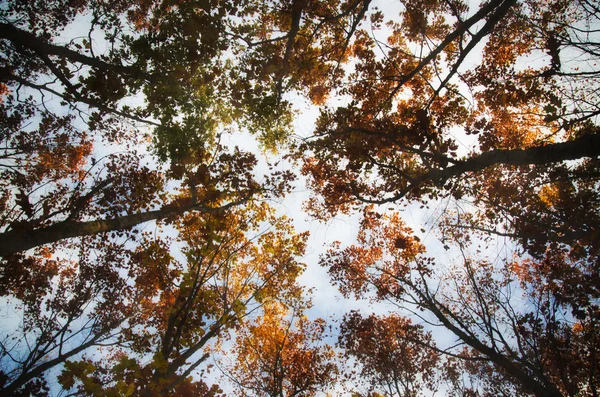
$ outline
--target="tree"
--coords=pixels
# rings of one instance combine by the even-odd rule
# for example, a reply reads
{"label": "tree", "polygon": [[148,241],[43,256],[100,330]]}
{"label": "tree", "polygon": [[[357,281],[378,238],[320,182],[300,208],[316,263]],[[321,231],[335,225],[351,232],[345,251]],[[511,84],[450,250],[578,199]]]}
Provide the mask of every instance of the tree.
{"label": "tree", "polygon": [[394,315],[379,317],[372,315],[364,317],[359,313],[354,311],[345,315],[342,321],[338,343],[348,358],[355,358],[360,365],[360,371],[350,378],[355,385],[364,384],[372,394],[374,390],[384,392],[386,396],[394,396],[403,397],[425,395],[424,391],[435,389],[435,373],[438,367],[439,357],[437,351],[432,349],[433,344],[431,333],[423,333],[423,327],[412,323],[410,319],[404,318]]}
{"label": "tree", "polygon": [[57,257],[52,255],[50,249],[43,249],[39,258],[24,258],[17,266],[6,269],[6,276],[9,280],[3,279],[2,293],[6,311],[16,314],[7,318],[2,330],[8,332],[0,342],[0,369],[1,378],[0,391],[7,395],[44,395],[42,391],[50,392],[53,381],[48,375],[64,364],[68,360],[72,360],[100,346],[109,346],[125,342],[121,331],[136,308],[131,303],[132,289],[120,274],[129,252],[117,243],[108,244],[101,238],[88,238],[70,247],[74,255]]}
{"label": "tree", "polygon": [[[566,63],[556,60],[557,45],[562,53],[581,52],[593,63],[595,43],[582,40],[587,25],[598,19],[586,2],[541,4],[534,2],[514,3],[490,2],[469,18],[465,18],[466,8],[460,4],[432,4],[421,17],[408,3],[402,23],[395,23],[384,57],[378,58],[373,48],[378,41],[358,32],[355,44],[355,56],[359,65],[351,76],[347,92],[354,99],[348,106],[322,112],[315,137],[300,146],[304,172],[316,193],[311,205],[317,217],[326,217],[370,204],[428,202],[438,199],[455,199],[457,203],[468,201],[478,209],[476,214],[461,213],[455,222],[445,222],[445,230],[456,229],[484,232],[516,239],[536,258],[559,249],[573,249],[585,274],[594,274],[593,258],[597,256],[597,247],[589,237],[597,234],[596,193],[598,145],[598,127],[591,121],[597,113],[597,101],[584,100],[580,95],[595,84],[596,70],[591,62],[584,72],[565,71]],[[486,35],[490,37],[484,48],[482,63],[461,74],[462,82],[452,85],[450,77],[456,76],[467,53]],[[423,22],[423,30],[416,32],[414,22],[443,11],[449,6],[460,27],[452,30],[440,20],[431,24]],[[423,36],[441,43],[413,67],[414,54],[406,43],[418,43]],[[519,70],[521,60],[536,53],[545,47],[551,55],[538,69]],[[454,132],[460,129],[478,139],[469,151],[460,148]],[[487,18],[487,24],[465,44],[463,35],[474,22]],[[450,73],[436,82],[435,76],[444,72],[435,57],[446,60]],[[570,36],[558,45],[554,34]],[[468,99],[462,92],[476,92]],[[565,90],[568,83],[574,91]]]}
{"label": "tree", "polygon": [[[217,143],[218,131],[233,121],[232,107],[226,104],[227,88],[215,75],[226,73],[227,66],[219,62],[217,55],[226,48],[217,33],[223,18],[235,12],[230,4],[220,3],[220,11],[214,17],[200,11],[191,4],[166,10],[159,1],[146,4],[97,3],[65,4],[65,13],[57,12],[61,5],[50,3],[22,6],[17,2],[9,2],[1,14],[3,81],[3,163],[6,191],[2,199],[8,212],[3,219],[3,238],[7,243],[0,254],[4,256],[65,238],[129,228],[139,223],[175,215],[191,210],[211,210],[218,198],[198,196],[197,183],[210,181],[206,173],[214,170],[214,161],[234,160],[231,156],[216,154],[222,150]],[[153,128],[154,151],[162,162],[170,162],[170,172],[165,175],[149,168],[136,153],[92,156],[94,136],[101,135],[108,145],[124,145],[129,152],[145,138],[139,126],[129,126],[132,122],[145,124]],[[55,38],[76,16],[88,12],[91,19],[88,38],[76,38],[67,44],[55,43]],[[158,201],[166,178],[181,181],[189,186],[191,199],[187,203]],[[236,176],[233,190],[240,192],[230,205],[245,201],[258,189],[251,180],[243,182]],[[122,101],[143,93],[147,104],[136,108]],[[90,203],[101,203],[104,196],[110,200],[111,209],[90,208]],[[47,94],[60,98],[67,110],[48,103]],[[250,165],[254,162],[250,155],[241,155],[238,161]],[[189,25],[192,19],[194,30],[174,34],[181,28]],[[203,29],[205,35],[200,43],[195,39],[199,29]],[[228,175],[220,175],[221,186],[227,185]],[[121,178],[110,175],[117,170],[124,170]],[[92,39],[102,33],[107,43]],[[241,164],[219,165],[225,168],[239,168]],[[107,48],[101,53],[95,53],[98,46]],[[84,124],[89,131],[83,133],[80,122]],[[130,35],[123,33],[127,28],[135,32]],[[150,116],[159,122],[147,121]],[[43,186],[46,194],[38,193]]]}
{"label": "tree", "polygon": [[[583,99],[582,92],[596,85],[595,44],[576,37],[575,31],[588,32],[585,27],[598,19],[586,2],[551,3],[499,1],[485,3],[469,17],[467,5],[458,2],[406,2],[402,21],[389,21],[392,30],[384,43],[363,31],[356,32],[353,50],[356,67],[348,76],[348,84],[339,92],[349,96],[349,105],[322,110],[315,136],[299,146],[299,155],[304,163],[303,170],[317,194],[313,203],[314,212],[323,217],[367,203],[383,203],[434,198],[449,194],[460,197],[475,193],[479,190],[472,181],[488,169],[542,170],[545,165],[549,176],[566,160],[593,159],[598,156],[597,126],[589,122],[597,113],[597,101]],[[583,51],[590,63],[583,76],[565,72],[553,73],[551,67],[541,61],[538,69],[520,63],[547,47],[555,47],[553,32],[555,28],[575,37],[559,45],[564,52]],[[488,36],[480,63],[469,70],[462,64],[477,44]],[[456,130],[479,140],[459,150],[459,140],[470,140],[455,135]],[[372,22],[374,30],[381,26],[384,15],[375,13]],[[578,94],[563,89],[569,83]],[[428,54],[424,42],[432,42]],[[589,164],[585,172],[593,172],[593,165]],[[477,32],[470,31],[476,26],[482,26]],[[453,27],[447,20],[456,20]],[[511,183],[502,177],[501,183]]]}
{"label": "tree", "polygon": [[[281,194],[292,174],[282,174],[261,186],[255,181],[251,171],[257,160],[252,154],[242,152],[236,149],[232,153],[222,152],[205,156],[206,163],[197,172],[188,176],[189,187],[181,189],[180,195],[173,197],[166,195],[163,190],[165,179],[160,173],[140,165],[141,159],[133,154],[112,156],[104,163],[94,163],[87,169],[76,169],[70,176],[76,187],[72,190],[58,178],[42,180],[43,184],[57,183],[54,190],[40,197],[32,204],[30,200],[42,183],[36,183],[35,179],[24,179],[21,173],[14,173],[18,191],[14,205],[5,216],[5,224],[11,229],[1,234],[7,244],[0,252],[5,256],[44,244],[56,242],[71,237],[77,237],[120,230],[126,230],[143,222],[177,216],[189,211],[214,212],[244,203],[253,196],[271,192],[276,195]],[[7,190],[5,197],[7,204],[12,197]],[[94,220],[92,216],[105,216]],[[158,204],[159,208],[151,209]],[[19,186],[20,180],[24,186]]]}
{"label": "tree", "polygon": [[[18,296],[27,309],[25,326],[21,330],[35,359],[18,359],[25,349],[21,342],[4,344],[3,366],[7,366],[6,360],[13,359],[14,371],[5,375],[8,381],[3,385],[3,392],[11,393],[22,387],[29,387],[33,378],[44,382],[50,369],[65,364],[58,381],[65,390],[73,389],[86,395],[109,395],[124,393],[146,396],[180,395],[194,390],[217,394],[218,387],[208,387],[201,378],[192,380],[192,374],[206,362],[218,341],[226,338],[265,303],[296,299],[301,290],[295,281],[304,266],[295,259],[303,252],[306,235],[294,234],[287,220],[275,216],[272,208],[265,204],[251,202],[245,206],[224,210],[218,214],[189,214],[174,223],[180,233],[176,241],[160,239],[146,233],[135,250],[124,250],[108,264],[109,256],[96,252],[96,260],[87,265],[87,260],[94,257],[80,253],[79,262],[70,265],[56,264],[63,276],[57,287],[60,294],[54,298],[51,283],[47,294],[39,287],[30,301]],[[180,260],[175,259],[169,247],[175,243],[181,246]],[[107,247],[99,240],[86,251],[89,255],[99,247]],[[99,346],[105,352],[98,358],[92,354]]]}
{"label": "tree", "polygon": [[[339,63],[345,60],[350,39],[368,8],[369,1],[314,3],[301,1],[285,2],[245,2],[241,4],[229,1],[175,2],[158,0],[132,3],[119,1],[108,3],[94,1],[35,3],[24,6],[17,1],[9,1],[0,15],[0,34],[3,50],[1,78],[7,91],[22,91],[23,86],[42,95],[41,103],[48,94],[62,99],[94,127],[110,124],[116,117],[152,127],[157,152],[161,158],[176,163],[173,172],[181,176],[180,162],[192,161],[195,148],[214,140],[219,126],[239,120],[269,148],[274,149],[288,136],[291,117],[289,104],[281,96],[292,89],[305,89],[316,102],[322,102],[332,84],[328,77],[339,75]],[[56,38],[78,15],[90,19],[87,37],[77,37],[65,44]],[[145,103],[137,106],[124,101],[140,94],[144,95]],[[233,49],[236,62],[232,62],[225,53]]]}
{"label": "tree", "polygon": [[[270,3],[260,7],[251,2],[240,8],[230,2],[171,4],[167,2],[59,2],[22,4],[10,0],[0,14],[0,36],[2,43],[3,110],[7,122],[2,139],[7,147],[4,154],[8,190],[19,191],[17,196],[6,194],[3,198],[11,213],[3,222],[5,246],[0,255],[4,256],[65,238],[127,229],[140,223],[192,210],[211,210],[215,204],[212,199],[196,197],[196,176],[211,160],[222,130],[238,122],[257,134],[265,147],[274,149],[287,138],[291,121],[290,105],[280,97],[291,88],[307,89],[316,102],[321,102],[333,83],[327,83],[327,76],[339,74],[339,64],[345,60],[350,38],[367,11],[369,2],[318,4],[298,2],[287,4]],[[141,126],[151,129],[152,150],[161,162],[171,163],[166,176],[140,165],[132,174],[144,188],[144,195],[130,190],[133,183],[124,178],[129,189],[120,191],[128,201],[139,203],[114,217],[99,211],[92,215],[88,204],[123,188],[102,174],[142,160],[131,156],[106,156],[98,167],[92,154],[94,137],[100,135],[110,144],[124,145],[130,149],[145,139]],[[166,182],[172,178],[191,187],[191,201],[186,204],[168,202],[157,205],[157,196]],[[75,37],[66,43],[57,36],[70,26],[76,17],[90,19],[87,37]],[[231,36],[236,39],[234,50],[240,61],[234,64],[225,58]],[[18,172],[17,168],[31,161],[38,162],[38,168]],[[222,205],[232,205],[246,200],[256,189],[250,189],[247,194]],[[36,190],[42,185],[56,188],[39,197]],[[144,103],[136,106],[130,104],[135,96],[144,94]],[[271,37],[290,23],[289,33],[281,37]],[[52,149],[53,144],[65,146],[65,153]],[[65,109],[51,103],[55,97]],[[257,27],[255,19],[269,22]],[[81,132],[79,121],[90,131]],[[38,129],[26,127],[38,123],[42,119]],[[51,168],[40,175],[41,166]],[[59,155],[49,162],[49,153]],[[290,80],[285,90],[283,80]],[[267,67],[279,63],[281,68]]]}
{"label": "tree", "polygon": [[[32,2],[8,1],[0,12],[0,65],[2,120],[2,213],[0,228],[2,266],[1,291],[24,309],[25,322],[3,346],[2,389],[7,393],[45,390],[45,374],[65,364],[65,387],[79,387],[81,392],[99,392],[97,380],[116,379],[106,390],[122,392],[122,377],[138,365],[138,392],[148,394],[172,391],[217,393],[200,382],[192,383],[186,377],[208,357],[200,355],[194,365],[186,361],[243,319],[248,304],[259,306],[263,296],[282,297],[292,286],[301,266],[289,257],[302,251],[302,235],[284,238],[286,226],[268,214],[269,210],[249,201],[282,195],[292,177],[290,172],[275,172],[259,181],[253,170],[257,160],[252,154],[223,146],[218,142],[225,129],[248,118],[245,107],[255,110],[261,121],[277,120],[268,127],[255,126],[252,131],[263,136],[263,145],[274,147],[286,137],[290,116],[284,101],[263,107],[258,93],[232,104],[229,98],[238,85],[230,62],[222,56],[228,48],[225,27],[237,18],[238,8],[234,2]],[[214,244],[229,232],[226,219],[237,224],[233,247],[223,244],[189,259],[189,272],[172,271],[162,286],[183,283],[177,291],[143,291],[158,298],[172,294],[182,301],[177,313],[170,313],[166,305],[162,314],[163,328],[154,337],[162,348],[151,353],[146,335],[135,334],[154,320],[149,307],[139,306],[143,281],[134,288],[123,278],[123,272],[135,267],[137,258],[132,252],[153,246],[133,227],[152,220],[174,223],[193,235],[192,226],[178,224],[182,217],[201,228],[217,228],[195,244]],[[243,233],[256,230],[259,222],[271,222],[278,233],[265,233],[271,241],[256,249]],[[115,357],[107,357],[105,367],[82,355],[95,351],[99,345],[114,345]],[[87,25],[86,36],[61,38],[77,18]],[[164,265],[186,268],[182,265],[149,261],[140,268]],[[198,298],[207,305],[205,313],[195,313]],[[132,348],[139,362],[118,350]],[[144,356],[155,352],[154,364],[145,365]],[[207,316],[199,324],[190,322],[190,316]],[[235,206],[244,206],[244,212],[228,216]],[[165,259],[166,245],[158,243]],[[210,317],[214,321],[205,328],[201,327]],[[177,185],[167,193],[167,184]],[[225,222],[215,226],[216,218]]]}
{"label": "tree", "polygon": [[[596,395],[597,372],[594,364],[583,369],[578,356],[596,362],[595,337],[576,337],[581,330],[596,328],[598,311],[597,266],[598,193],[598,128],[594,119],[598,114],[597,87],[597,40],[590,37],[599,20],[594,6],[586,2],[485,2],[472,11],[461,2],[410,2],[405,2],[401,21],[390,21],[386,41],[379,40],[376,29],[384,23],[384,14],[372,14],[373,33],[358,29],[353,42],[354,66],[340,92],[348,96],[347,105],[322,109],[315,135],[299,145],[298,155],[315,194],[309,206],[316,217],[325,218],[366,208],[371,204],[433,205],[440,202],[455,211],[446,211],[437,231],[444,246],[459,253],[455,273],[442,271],[437,260],[425,258],[421,247],[393,213],[387,226],[366,210],[358,245],[332,253],[324,261],[342,292],[364,296],[371,286],[376,298],[392,299],[404,310],[424,309],[472,350],[468,354],[487,363],[488,378],[513,384],[512,392],[542,395]],[[498,236],[509,240],[518,259],[491,264],[481,253]],[[483,48],[481,61],[472,65],[464,62],[480,42]],[[516,295],[538,310],[519,306]],[[579,65],[573,65],[570,56],[586,59]],[[573,341],[587,339],[586,348]],[[538,63],[527,62],[537,55]],[[575,374],[586,373],[584,381]]]}
{"label": "tree", "polygon": [[275,302],[265,306],[262,316],[251,323],[238,334],[233,350],[237,353],[235,364],[224,370],[226,377],[231,379],[238,388],[236,394],[242,396],[265,396],[274,397],[313,396],[325,391],[334,384],[337,376],[336,355],[332,347],[324,343],[326,323],[323,319],[309,320],[304,315],[302,305],[295,301],[289,308]]}
{"label": "tree", "polygon": [[[248,232],[262,222],[280,222],[262,213],[256,200],[282,196],[289,187],[291,172],[274,173],[262,179],[254,173],[255,156],[220,144],[222,136],[244,128],[255,135],[265,149],[280,150],[287,143],[293,114],[285,94],[299,90],[322,109],[315,134],[294,149],[315,196],[308,207],[318,219],[366,209],[357,245],[329,253],[323,260],[343,293],[388,300],[447,329],[465,346],[439,348],[433,344],[423,347],[455,358],[443,362],[454,389],[474,394],[597,395],[598,258],[598,154],[598,7],[588,1],[493,0],[471,7],[459,0],[406,0],[400,16],[387,17],[367,0],[313,1],[30,1],[8,0],[0,11],[0,185],[0,230],[2,265],[0,291],[25,307],[29,319],[17,330],[25,344],[3,341],[2,358],[8,362],[0,383],[11,391],[45,394],[44,371],[63,365],[62,386],[87,394],[220,394],[219,390],[187,376],[207,361],[209,350],[271,296],[285,300],[300,293],[292,285],[298,268],[290,258],[277,284],[260,283],[251,265],[291,257],[289,246],[301,247],[301,238],[268,237],[282,246],[257,245],[225,247],[228,234],[246,242],[228,223]],[[458,254],[447,273],[439,258],[425,258],[425,249],[395,214],[381,215],[368,205],[392,203],[430,205],[440,201],[451,207],[436,225],[443,247]],[[162,233],[152,238],[136,230],[148,220],[175,227],[185,252],[173,256]],[[501,236],[514,248],[515,257],[493,262],[484,256],[485,246]],[[80,354],[101,344],[114,344],[111,355],[100,360]],[[111,294],[117,294],[114,323],[102,317]],[[455,368],[464,368],[474,381],[461,387]],[[342,107],[326,101],[333,95],[348,98]],[[68,37],[79,22],[86,30],[81,37]],[[131,268],[132,284],[122,281]],[[67,296],[52,295],[60,286]],[[80,336],[66,342],[69,331]],[[230,265],[240,275],[224,272]],[[293,291],[279,296],[281,286]]]}
{"label": "tree", "polygon": [[[236,205],[242,205],[252,198],[281,196],[293,174],[277,171],[259,181],[252,171],[257,159],[252,154],[220,145],[217,138],[224,126],[232,123],[231,107],[223,103],[227,90],[212,74],[226,73],[227,65],[210,63],[225,48],[217,35],[198,44],[194,34],[210,25],[213,32],[218,31],[218,20],[200,18],[192,31],[180,35],[173,32],[197,19],[199,11],[192,5],[165,10],[159,1],[141,4],[67,3],[42,2],[24,5],[9,1],[0,13],[3,75],[0,170],[2,187],[0,227],[3,293],[10,294],[30,280],[45,276],[48,284],[58,271],[41,272],[49,255],[61,254],[62,249],[76,247],[73,238],[100,235],[112,243],[135,238],[135,227],[147,222],[174,218],[191,211],[218,213]],[[91,19],[87,38],[75,38],[66,44],[56,37],[76,17],[87,13]],[[142,92],[147,102],[136,109],[123,102]],[[147,133],[138,123],[152,127],[152,148],[146,148]],[[223,7],[215,19],[225,18],[229,5],[220,3]],[[167,184],[176,185],[175,191],[165,192]],[[182,58],[164,57],[167,53],[180,54]],[[47,96],[61,99],[60,105]],[[147,122],[149,116],[160,122]],[[160,162],[170,164],[167,171]],[[105,43],[97,37],[104,35]]]}
{"label": "tree", "polygon": [[[424,256],[425,248],[401,220],[397,213],[385,215],[366,210],[357,244],[341,250],[332,249],[322,261],[343,293],[360,297],[371,295],[373,299],[391,301],[403,310],[408,310],[426,321],[445,328],[459,341],[457,345],[442,349],[431,346],[426,347],[467,360],[490,381],[486,387],[510,389],[517,395],[527,394],[539,396],[582,395],[594,395],[599,376],[595,363],[598,356],[596,328],[597,318],[594,301],[588,302],[585,313],[580,312],[580,302],[562,298],[560,293],[551,289],[552,284],[537,263],[506,262],[495,265],[483,259],[468,257],[466,247],[462,244],[463,260],[454,266],[443,266],[434,259]],[[467,346],[466,353],[456,347]],[[419,311],[426,311],[430,316],[421,315]]]}

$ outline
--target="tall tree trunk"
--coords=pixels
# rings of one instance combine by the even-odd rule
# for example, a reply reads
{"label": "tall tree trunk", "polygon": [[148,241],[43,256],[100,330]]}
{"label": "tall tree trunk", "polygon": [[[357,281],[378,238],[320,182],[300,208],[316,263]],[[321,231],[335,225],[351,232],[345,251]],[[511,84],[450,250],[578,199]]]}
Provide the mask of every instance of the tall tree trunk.
{"label": "tall tree trunk", "polygon": [[39,365],[31,369],[27,370],[3,388],[0,388],[0,395],[12,396],[20,388],[33,379],[40,376],[45,372],[57,365],[62,364],[70,358],[82,352],[88,348],[95,345],[97,341],[101,338],[102,334],[100,333],[89,341],[69,351]]}
{"label": "tall tree trunk", "polygon": [[[432,169],[411,179],[408,185],[394,195],[383,199],[373,199],[362,197],[358,191],[354,190],[355,197],[359,200],[366,203],[383,204],[400,200],[412,191],[427,183],[433,183],[440,186],[450,179],[471,172],[478,172],[495,165],[513,165],[520,166],[556,163],[568,160],[576,160],[586,158],[595,158],[600,156],[600,132],[584,135],[572,141],[550,144],[523,149],[500,149],[482,153],[461,161],[456,161],[450,166],[444,168]],[[368,134],[380,134],[367,131]],[[355,185],[351,184],[352,188],[355,189]],[[365,131],[356,130],[360,133]]]}
{"label": "tall tree trunk", "polygon": [[407,281],[407,285],[421,298],[421,305],[428,310],[450,331],[466,344],[486,356],[492,362],[511,376],[527,390],[534,394],[537,397],[562,397],[563,395],[557,387],[550,383],[544,383],[531,375],[530,371],[526,370],[522,364],[513,360],[489,346],[481,341],[470,332],[466,332],[463,328],[456,324],[451,320],[452,312],[433,297],[426,288],[425,292],[413,284]]}
{"label": "tall tree trunk", "polygon": [[454,165],[441,170],[433,170],[423,175],[422,179],[441,180],[446,180],[452,177],[458,176],[467,172],[477,172],[494,165],[501,164],[522,166],[525,165],[535,165],[553,163],[569,160],[575,160],[588,157],[591,158],[600,156],[600,133],[584,135],[572,141],[551,144],[524,149],[500,150],[493,150],[457,163]]}
{"label": "tall tree trunk", "polygon": [[59,241],[66,238],[87,236],[111,231],[127,229],[145,222],[180,215],[188,211],[195,210],[203,212],[216,212],[225,210],[234,206],[242,204],[248,201],[249,197],[232,202],[220,207],[213,208],[190,204],[186,206],[168,206],[157,210],[100,220],[82,222],[78,221],[63,221],[40,229],[11,230],[0,234],[0,256],[6,256],[42,245]]}
{"label": "tall tree trunk", "polygon": [[4,23],[0,23],[0,38],[5,39],[11,42],[18,48],[28,48],[39,54],[50,55],[56,55],[67,59],[72,62],[76,62],[103,70],[151,80],[150,79],[155,78],[136,67],[119,65],[108,63],[100,59],[85,55],[65,47],[49,43],[35,35],[17,28],[10,24]]}

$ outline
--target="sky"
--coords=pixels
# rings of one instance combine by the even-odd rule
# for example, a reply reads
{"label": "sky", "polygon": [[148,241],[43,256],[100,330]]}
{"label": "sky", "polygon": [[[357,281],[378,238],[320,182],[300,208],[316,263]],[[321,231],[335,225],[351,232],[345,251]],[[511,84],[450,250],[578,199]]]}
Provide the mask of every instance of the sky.
{"label": "sky", "polygon": [[[339,241],[343,247],[352,244],[355,240],[359,230],[359,213],[349,216],[339,215],[326,222],[317,221],[304,211],[303,205],[309,197],[310,193],[302,176],[298,175],[293,192],[280,201],[273,203],[280,214],[284,214],[292,219],[297,232],[310,231],[306,252],[302,259],[306,266],[306,270],[300,278],[301,283],[312,290],[313,307],[306,314],[312,319],[319,317],[330,320],[339,320],[343,315],[351,310],[359,310],[366,314],[374,312],[380,314],[398,310],[394,307],[385,303],[374,305],[366,300],[359,301],[343,298],[335,286],[331,285],[326,269],[319,265],[319,259],[334,241]],[[435,201],[425,208],[420,208],[419,203],[403,207],[396,205],[381,206],[378,210],[385,211],[400,210],[403,219],[414,231],[428,249],[428,254],[438,257],[441,263],[450,266],[457,252],[447,252],[433,230],[439,218],[446,213],[448,203],[444,201]],[[310,137],[314,129],[314,124],[319,111],[305,99],[296,94],[290,94],[286,97],[299,112],[294,122],[294,133],[297,140]],[[272,162],[278,159],[276,155],[262,152],[254,138],[247,133],[241,132],[223,138],[229,146],[239,145],[242,149],[253,151],[259,158],[258,174],[266,172],[266,161]],[[373,2],[372,7],[379,7],[387,16],[400,13],[399,3],[380,0]],[[82,21],[72,27],[64,35],[79,35],[87,34]],[[459,142],[464,142],[463,151],[467,152],[473,147],[467,136],[456,131]],[[444,343],[451,344],[454,338],[435,330],[437,339]],[[488,253],[489,257],[510,255],[510,246],[505,253],[500,249]],[[331,98],[329,105],[344,105],[345,98]],[[291,167],[298,172],[297,165],[283,163],[280,167]],[[141,228],[145,230],[154,228],[152,223]],[[99,39],[97,51],[101,52],[101,43]],[[335,342],[335,334],[330,338],[330,342]],[[376,34],[385,37],[385,31]],[[471,5],[474,9],[477,3]],[[98,156],[104,155],[99,151]]]}

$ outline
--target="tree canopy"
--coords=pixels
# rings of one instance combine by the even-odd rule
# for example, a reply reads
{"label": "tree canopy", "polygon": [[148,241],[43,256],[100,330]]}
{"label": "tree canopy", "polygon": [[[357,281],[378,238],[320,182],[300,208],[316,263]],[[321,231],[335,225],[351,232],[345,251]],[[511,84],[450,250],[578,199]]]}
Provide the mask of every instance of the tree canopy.
{"label": "tree canopy", "polygon": [[[472,4],[461,0],[404,0],[392,3],[370,0],[113,0],[5,1],[0,9],[0,290],[8,321],[0,330],[0,394],[20,396],[314,396],[318,395],[411,396],[442,394],[461,396],[598,396],[600,388],[600,83],[600,6],[589,0],[491,0]],[[303,182],[311,194],[302,216],[321,223],[345,215],[358,220],[355,241],[330,241],[317,262],[306,261],[324,243],[293,227],[294,219],[283,215],[285,203]],[[333,300],[327,308],[312,305],[310,281],[300,275],[321,264],[342,296],[372,310],[339,311]],[[300,136],[293,123],[304,117],[294,98],[301,98],[319,115],[310,136]],[[421,224],[405,215],[413,210],[435,212]]]}

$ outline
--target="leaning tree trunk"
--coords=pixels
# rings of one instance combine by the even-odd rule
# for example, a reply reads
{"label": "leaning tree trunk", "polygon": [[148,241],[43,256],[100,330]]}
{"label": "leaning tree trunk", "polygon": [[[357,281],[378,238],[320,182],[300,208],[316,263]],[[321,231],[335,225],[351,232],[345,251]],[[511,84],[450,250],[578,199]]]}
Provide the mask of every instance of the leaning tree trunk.
{"label": "leaning tree trunk", "polygon": [[233,202],[220,207],[213,208],[191,204],[184,206],[167,206],[157,210],[122,216],[108,219],[80,222],[82,221],[64,221],[45,227],[37,229],[11,230],[0,234],[0,256],[6,256],[42,245],[59,241],[67,238],[88,236],[118,230],[124,230],[148,221],[162,219],[172,216],[177,216],[189,211],[196,210],[202,212],[216,212],[225,210],[234,206],[240,205],[248,201],[249,197]]}

